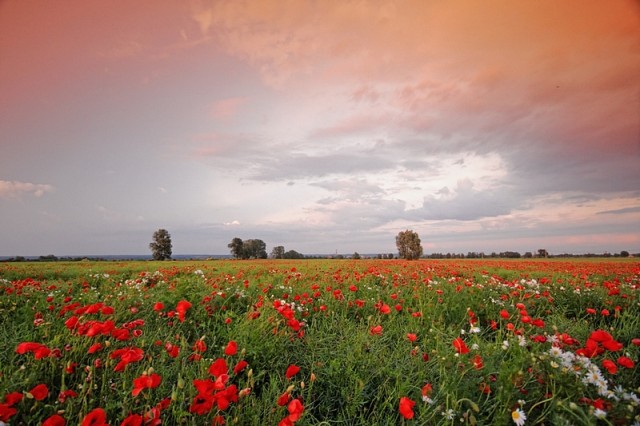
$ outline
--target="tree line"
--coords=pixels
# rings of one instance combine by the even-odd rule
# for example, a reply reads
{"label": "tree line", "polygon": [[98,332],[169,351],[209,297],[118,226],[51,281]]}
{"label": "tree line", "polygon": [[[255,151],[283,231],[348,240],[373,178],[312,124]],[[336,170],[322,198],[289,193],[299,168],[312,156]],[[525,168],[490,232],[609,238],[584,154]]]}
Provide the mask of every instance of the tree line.
{"label": "tree line", "polygon": [[[398,233],[395,239],[399,259],[413,260],[425,257],[433,259],[484,258],[536,258],[559,257],[593,257],[597,256],[610,257],[630,257],[629,252],[624,250],[617,254],[606,253],[598,255],[574,255],[566,254],[551,256],[546,249],[538,249],[536,253],[527,252],[522,255],[516,251],[493,252],[489,255],[483,252],[453,253],[435,253],[425,256],[418,233],[408,229]],[[251,239],[243,240],[236,236],[227,246],[232,256],[237,259],[265,259],[269,256],[266,249],[266,243],[260,239]],[[153,240],[149,245],[154,260],[167,260],[171,258],[172,250],[171,236],[166,229],[160,229],[153,233]],[[304,255],[294,250],[285,251],[284,246],[279,245],[272,248],[270,257],[274,259],[304,259]],[[393,253],[377,255],[378,259],[394,259]],[[356,259],[362,258],[356,251],[351,258]],[[336,255],[336,258],[344,256]]]}

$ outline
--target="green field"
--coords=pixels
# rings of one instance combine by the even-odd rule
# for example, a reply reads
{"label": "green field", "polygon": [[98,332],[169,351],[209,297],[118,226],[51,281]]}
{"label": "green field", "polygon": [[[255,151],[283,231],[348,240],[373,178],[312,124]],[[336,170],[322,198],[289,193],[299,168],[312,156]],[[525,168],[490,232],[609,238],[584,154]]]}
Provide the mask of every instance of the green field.
{"label": "green field", "polygon": [[534,424],[632,424],[640,422],[640,264],[636,259],[544,260],[485,260],[313,260],[118,262],[58,262],[0,263],[0,422],[10,425],[66,425],[219,424],[259,425]]}

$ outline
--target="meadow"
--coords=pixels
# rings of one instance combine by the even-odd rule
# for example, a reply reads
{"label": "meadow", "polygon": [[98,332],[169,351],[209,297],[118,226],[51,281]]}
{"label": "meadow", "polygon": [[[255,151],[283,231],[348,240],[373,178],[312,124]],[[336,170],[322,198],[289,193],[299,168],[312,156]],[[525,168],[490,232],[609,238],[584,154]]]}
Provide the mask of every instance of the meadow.
{"label": "meadow", "polygon": [[543,259],[487,260],[300,260],[121,262],[42,262],[0,263],[0,425],[297,425],[613,425],[640,424],[640,263],[636,259],[580,260]]}

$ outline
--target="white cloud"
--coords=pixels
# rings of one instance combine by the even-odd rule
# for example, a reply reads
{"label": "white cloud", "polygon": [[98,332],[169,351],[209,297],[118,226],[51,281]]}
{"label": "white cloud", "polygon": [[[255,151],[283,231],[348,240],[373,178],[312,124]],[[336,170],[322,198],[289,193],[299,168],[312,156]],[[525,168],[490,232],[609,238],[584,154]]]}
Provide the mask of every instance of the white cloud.
{"label": "white cloud", "polygon": [[30,194],[36,197],[41,197],[46,193],[51,192],[55,189],[53,186],[46,184],[37,184],[25,182],[0,180],[0,197],[5,198],[17,197],[23,194]]}

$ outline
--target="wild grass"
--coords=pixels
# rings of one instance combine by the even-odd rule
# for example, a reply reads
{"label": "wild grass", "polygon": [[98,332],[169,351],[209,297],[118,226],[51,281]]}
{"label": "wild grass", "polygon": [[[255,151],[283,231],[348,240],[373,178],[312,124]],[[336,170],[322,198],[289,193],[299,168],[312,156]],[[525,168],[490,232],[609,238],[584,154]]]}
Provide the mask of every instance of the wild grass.
{"label": "wild grass", "polygon": [[[104,409],[110,425],[135,424],[134,414],[147,415],[147,424],[207,425],[223,421],[228,424],[367,425],[430,424],[513,425],[512,413],[519,408],[526,416],[525,424],[629,424],[640,421],[640,386],[638,360],[640,353],[640,264],[635,261],[482,260],[464,261],[319,260],[269,261],[9,263],[0,265],[0,421],[12,425],[37,425],[57,414],[69,424],[81,424],[93,409]],[[225,408],[214,407],[199,414],[193,408],[198,392],[193,380],[215,379],[208,369],[219,358],[229,365],[224,389],[234,386],[240,395]],[[604,331],[621,347],[589,353],[589,357],[578,357],[596,331]],[[123,371],[116,371],[115,350],[139,347],[145,356],[128,364]],[[81,328],[68,325],[73,316],[79,324],[112,321],[116,330],[90,336]],[[163,379],[159,385],[132,396],[134,379],[156,372]],[[304,404],[304,413],[291,422],[287,406],[276,403],[285,393]],[[52,353],[38,360],[31,352],[19,354],[16,350],[24,341],[45,345]],[[398,409],[401,396],[415,401],[411,420]],[[37,401],[30,392],[37,384],[47,385],[47,396]],[[180,321],[177,310],[183,300],[191,304]],[[229,341],[237,342],[238,353],[224,354]],[[284,374],[292,364],[301,370],[289,379]],[[242,359],[249,365],[237,373],[230,371]],[[6,397],[20,393],[22,400],[8,405]],[[601,382],[584,379],[588,372],[601,375]],[[201,339],[207,347],[203,353],[193,347]],[[61,399],[61,393],[72,390],[78,395]],[[453,345],[460,338],[468,353]],[[99,342],[103,348],[90,354],[89,349]],[[622,357],[632,360],[633,366],[618,360]],[[126,340],[117,330],[129,331]],[[82,309],[93,305],[95,312]]]}

